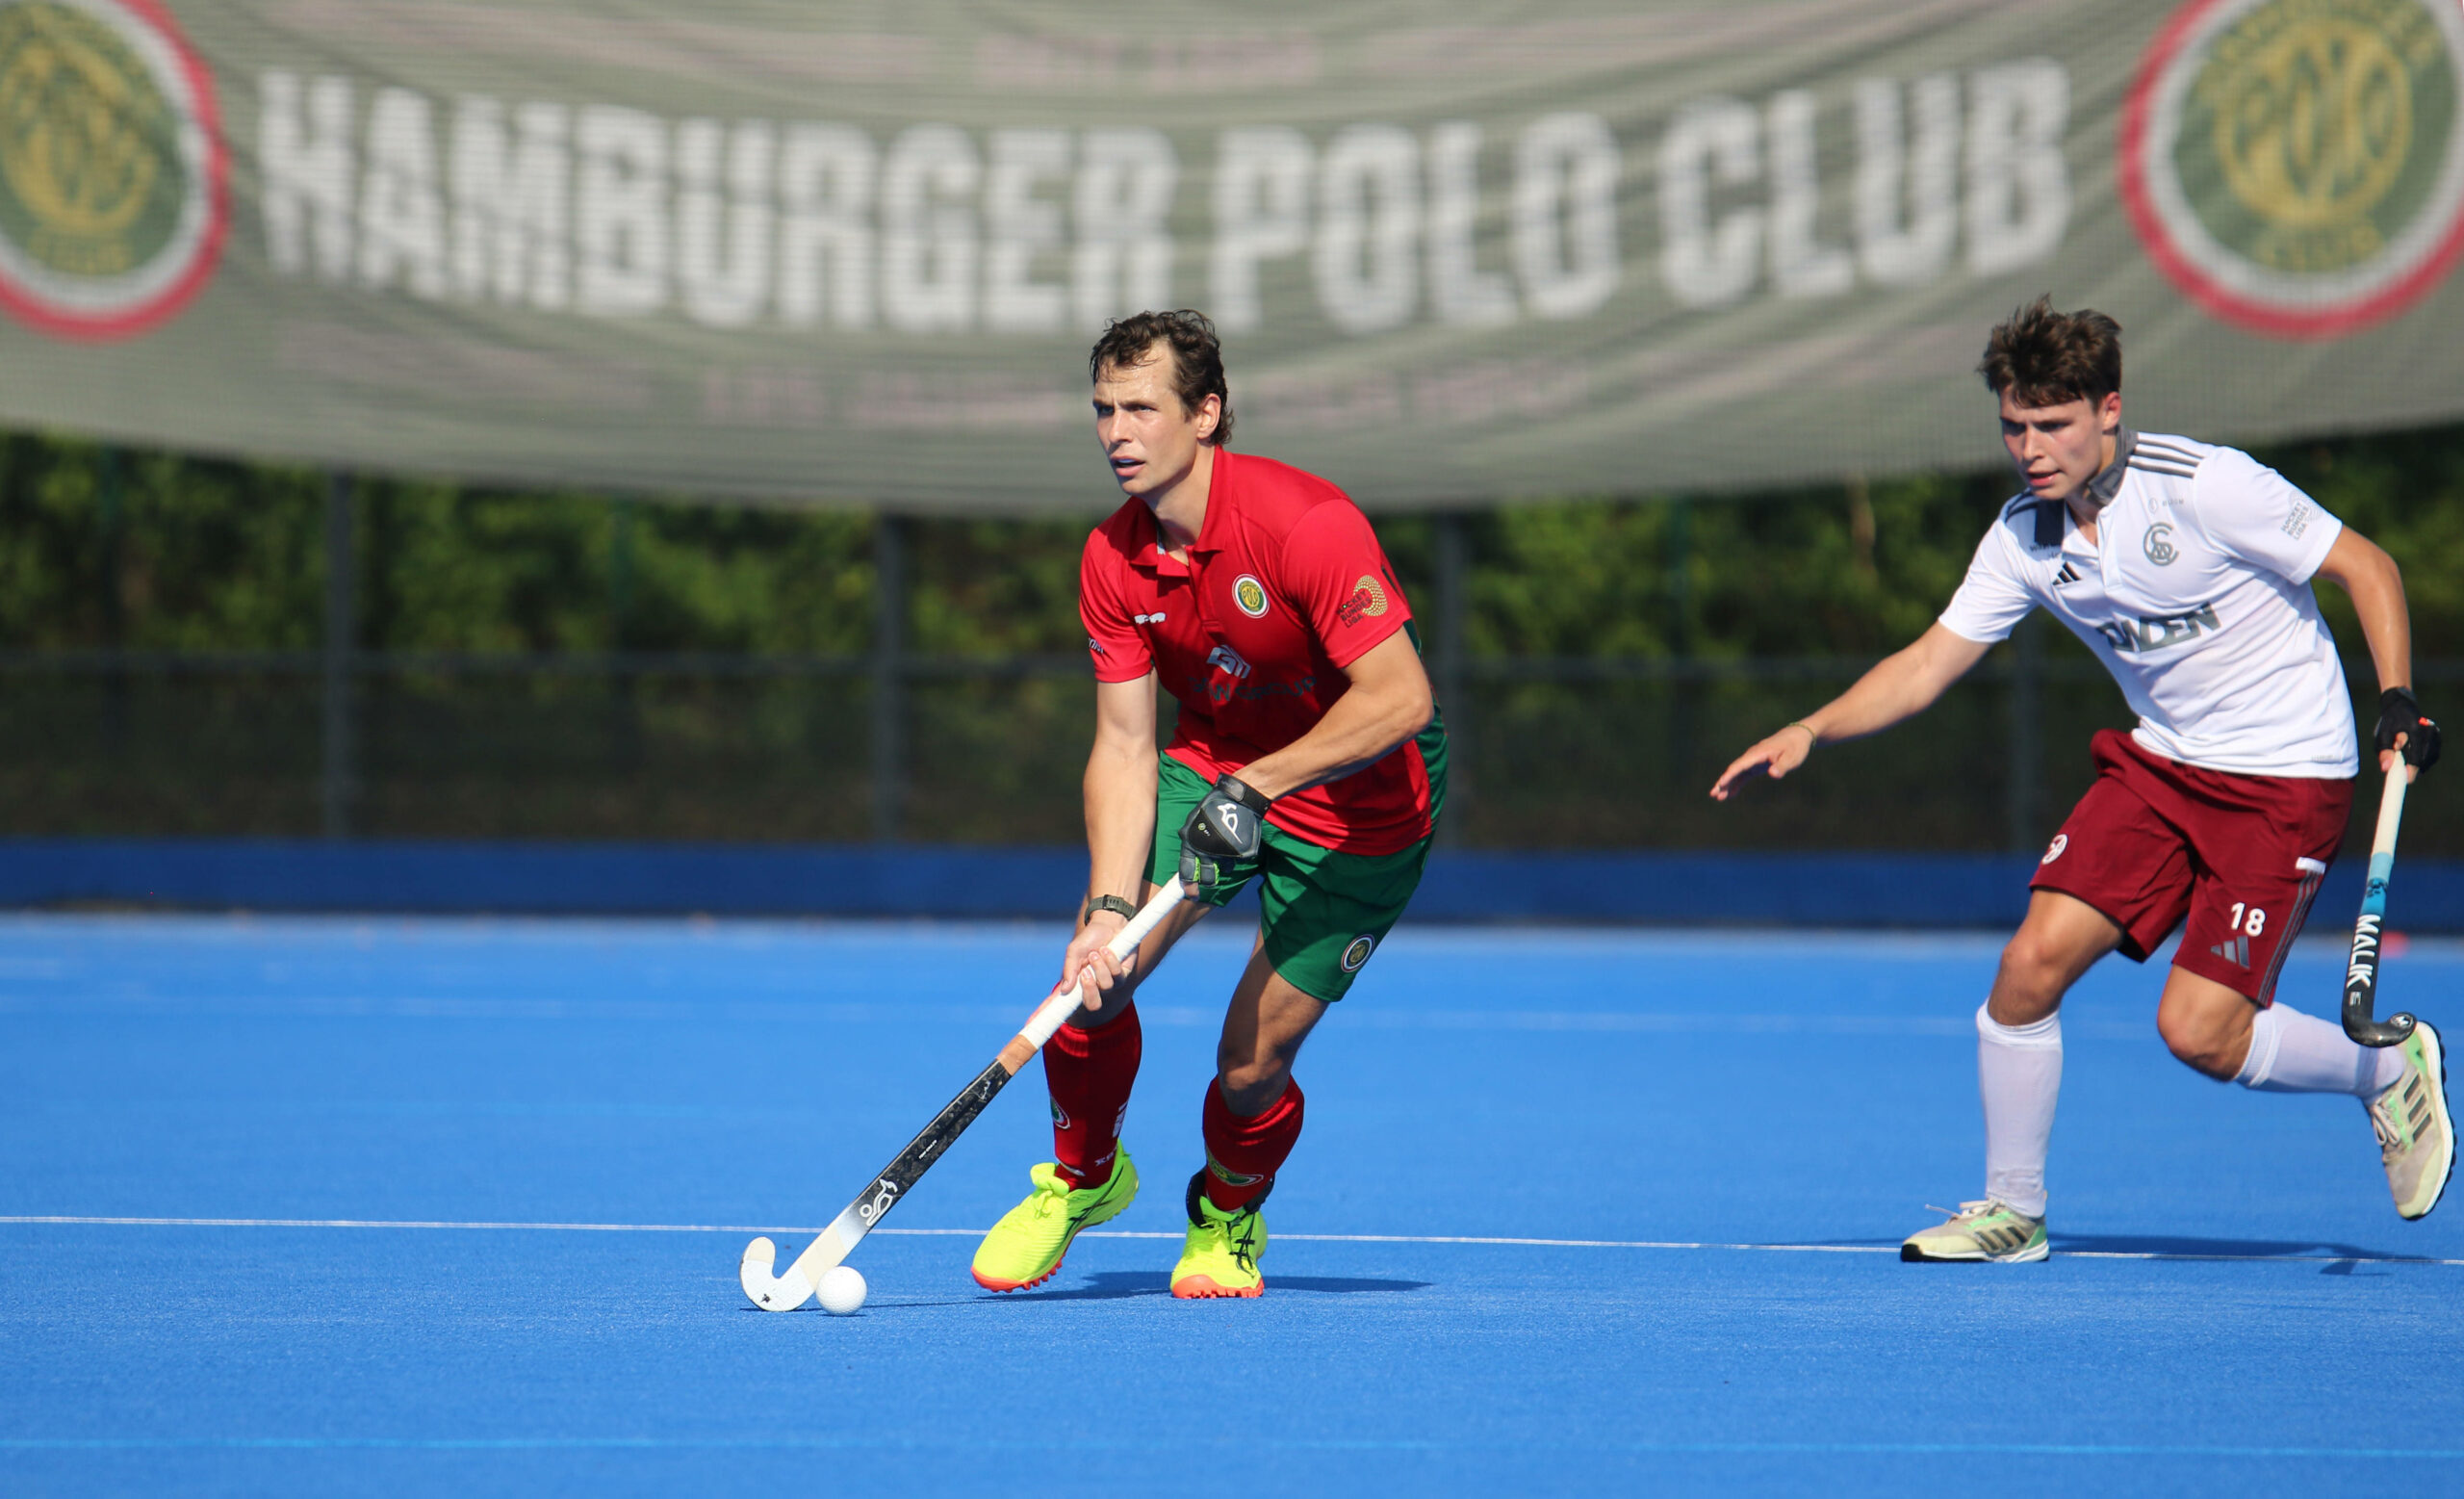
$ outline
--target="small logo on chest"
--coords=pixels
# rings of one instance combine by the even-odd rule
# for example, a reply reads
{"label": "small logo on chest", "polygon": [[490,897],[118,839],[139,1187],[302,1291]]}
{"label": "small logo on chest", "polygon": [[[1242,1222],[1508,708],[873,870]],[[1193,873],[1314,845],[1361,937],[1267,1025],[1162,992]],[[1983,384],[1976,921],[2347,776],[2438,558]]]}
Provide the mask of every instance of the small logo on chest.
{"label": "small logo on chest", "polygon": [[1250,675],[1253,668],[1246,660],[1228,645],[1217,644],[1210,653],[1206,662],[1210,667],[1217,668],[1237,679],[1245,679]]}
{"label": "small logo on chest", "polygon": [[1243,574],[1235,580],[1232,590],[1233,602],[1243,614],[1253,619],[1262,618],[1269,610],[1269,597],[1261,582],[1252,575]]}
{"label": "small logo on chest", "polygon": [[2168,566],[2177,558],[2179,551],[2169,538],[2173,527],[2168,523],[2160,523],[2150,527],[2143,537],[2143,550],[2149,561],[2159,567]]}

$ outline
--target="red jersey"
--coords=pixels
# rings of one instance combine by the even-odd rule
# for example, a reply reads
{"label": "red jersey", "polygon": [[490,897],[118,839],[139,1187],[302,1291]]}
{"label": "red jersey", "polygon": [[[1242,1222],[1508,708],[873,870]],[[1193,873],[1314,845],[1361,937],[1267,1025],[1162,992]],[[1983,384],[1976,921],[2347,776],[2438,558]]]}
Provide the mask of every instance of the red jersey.
{"label": "red jersey", "polygon": [[[1205,519],[1184,565],[1160,550],[1155,516],[1134,497],[1091,534],[1082,557],[1081,611],[1098,682],[1129,682],[1153,672],[1181,706],[1168,754],[1211,782],[1305,736],[1349,685],[1342,669],[1404,627],[1411,613],[1366,516],[1332,483],[1286,465],[1216,450]],[[1323,848],[1368,855],[1399,852],[1431,834],[1431,788],[1419,743],[1408,739],[1380,760],[1343,778],[1284,796],[1271,805],[1267,820]]]}

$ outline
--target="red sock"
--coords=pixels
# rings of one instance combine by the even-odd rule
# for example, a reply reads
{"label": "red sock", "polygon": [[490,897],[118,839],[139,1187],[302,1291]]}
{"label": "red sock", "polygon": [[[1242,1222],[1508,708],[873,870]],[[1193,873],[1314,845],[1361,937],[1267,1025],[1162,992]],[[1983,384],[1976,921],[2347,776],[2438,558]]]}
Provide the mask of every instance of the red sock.
{"label": "red sock", "polygon": [[1305,1100],[1296,1080],[1288,1080],[1284,1093],[1262,1114],[1247,1119],[1233,1114],[1223,1099],[1219,1082],[1209,1080],[1203,1114],[1203,1134],[1209,1158],[1204,1186],[1209,1201],[1225,1212],[1238,1210],[1265,1194],[1300,1135]]}
{"label": "red sock", "polygon": [[1141,1061],[1142,1047],[1138,1013],[1133,1002],[1116,1021],[1091,1030],[1065,1023],[1042,1050],[1052,1111],[1057,1172],[1080,1190],[1108,1182],[1117,1151],[1118,1134]]}

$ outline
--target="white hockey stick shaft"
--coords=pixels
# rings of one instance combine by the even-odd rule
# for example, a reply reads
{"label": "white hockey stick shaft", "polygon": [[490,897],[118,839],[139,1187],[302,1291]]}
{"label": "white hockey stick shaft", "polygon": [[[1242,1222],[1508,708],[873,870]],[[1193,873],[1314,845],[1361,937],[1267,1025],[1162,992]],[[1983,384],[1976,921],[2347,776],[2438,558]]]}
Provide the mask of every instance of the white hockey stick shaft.
{"label": "white hockey stick shaft", "polygon": [[[740,1262],[740,1283],[755,1305],[777,1311],[792,1310],[809,1297],[821,1275],[843,1260],[1006,1084],[1083,1004],[1083,985],[1047,998],[997,1056],[797,1258],[784,1276],[773,1277],[776,1247],[765,1235],[749,1244]],[[1116,959],[1125,959],[1182,902],[1184,887],[1177,875],[1168,881],[1106,946]]]}
{"label": "white hockey stick shaft", "polygon": [[[1001,1055],[1006,1062],[1015,1054],[1016,1065],[1008,1069],[1014,1075],[1084,1003],[1083,985],[1075,985],[1044,1002]],[[1184,888],[1180,877],[1175,873],[1105,946],[1116,960],[1125,960],[1183,900]]]}

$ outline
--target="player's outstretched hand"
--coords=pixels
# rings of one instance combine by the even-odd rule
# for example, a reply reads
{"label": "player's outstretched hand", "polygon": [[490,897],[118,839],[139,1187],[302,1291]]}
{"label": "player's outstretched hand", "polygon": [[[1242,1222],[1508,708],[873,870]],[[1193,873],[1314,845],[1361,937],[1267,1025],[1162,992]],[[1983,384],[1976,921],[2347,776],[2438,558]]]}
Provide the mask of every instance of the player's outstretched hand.
{"label": "player's outstretched hand", "polygon": [[2408,762],[2408,784],[2438,761],[2442,745],[2439,725],[2422,713],[2410,690],[2399,687],[2383,691],[2374,737],[2381,772],[2392,769],[2398,753]]}
{"label": "player's outstretched hand", "polygon": [[1778,781],[1807,762],[1815,741],[1813,731],[1803,723],[1792,723],[1777,733],[1763,738],[1732,762],[1710,790],[1711,799],[1726,801],[1740,784],[1760,775]]}
{"label": "player's outstretched hand", "polygon": [[1082,1008],[1092,1013],[1103,1009],[1112,992],[1126,983],[1135,970],[1138,955],[1135,948],[1126,959],[1116,959],[1106,946],[1127,924],[1127,918],[1113,911],[1096,911],[1075,935],[1065,950],[1061,977],[1053,993],[1062,993],[1074,984],[1083,985]]}

